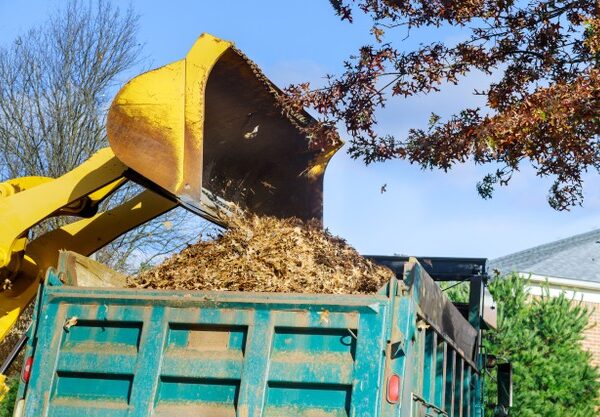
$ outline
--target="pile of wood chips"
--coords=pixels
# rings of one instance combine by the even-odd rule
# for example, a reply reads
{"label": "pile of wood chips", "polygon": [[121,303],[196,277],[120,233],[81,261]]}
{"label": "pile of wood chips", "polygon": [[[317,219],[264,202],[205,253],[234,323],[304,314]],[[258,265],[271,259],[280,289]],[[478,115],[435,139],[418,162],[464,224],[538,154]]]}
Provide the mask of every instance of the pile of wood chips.
{"label": "pile of wood chips", "polygon": [[322,230],[319,225],[312,223],[307,224],[295,219],[281,219],[244,214],[237,214],[228,220],[229,229],[212,241],[201,241],[185,249],[154,268],[129,279],[129,287],[140,288],[194,290],[319,293],[334,294],[362,294],[375,293],[393,276],[393,272],[362,257],[342,239]]}

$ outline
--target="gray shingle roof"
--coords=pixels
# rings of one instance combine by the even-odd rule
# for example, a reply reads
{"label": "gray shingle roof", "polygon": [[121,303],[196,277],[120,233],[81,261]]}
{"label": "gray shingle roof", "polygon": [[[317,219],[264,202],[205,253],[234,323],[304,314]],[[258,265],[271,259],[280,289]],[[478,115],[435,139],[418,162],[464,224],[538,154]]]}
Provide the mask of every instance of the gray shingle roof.
{"label": "gray shingle roof", "polygon": [[503,273],[517,272],[528,273],[543,276],[564,278],[596,282],[600,283],[600,229],[577,235],[491,260],[488,265],[490,271],[496,269]]}

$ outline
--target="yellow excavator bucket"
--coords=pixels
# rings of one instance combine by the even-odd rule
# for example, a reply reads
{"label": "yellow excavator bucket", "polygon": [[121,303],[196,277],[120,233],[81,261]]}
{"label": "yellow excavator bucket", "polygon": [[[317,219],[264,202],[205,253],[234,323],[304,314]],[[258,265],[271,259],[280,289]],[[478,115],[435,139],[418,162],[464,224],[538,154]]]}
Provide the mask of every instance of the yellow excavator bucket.
{"label": "yellow excavator bucket", "polygon": [[335,143],[328,149],[312,149],[309,138],[301,130],[315,121],[310,115],[284,112],[277,102],[280,92],[253,63],[229,42],[204,34],[197,41],[184,59],[135,77],[120,90],[110,107],[107,126],[110,145],[118,159],[134,171],[131,176],[149,188],[154,183],[189,209],[211,217],[222,202],[235,203],[256,213],[286,217],[296,216],[303,219],[322,218],[322,197],[323,175],[327,162],[342,143]]}

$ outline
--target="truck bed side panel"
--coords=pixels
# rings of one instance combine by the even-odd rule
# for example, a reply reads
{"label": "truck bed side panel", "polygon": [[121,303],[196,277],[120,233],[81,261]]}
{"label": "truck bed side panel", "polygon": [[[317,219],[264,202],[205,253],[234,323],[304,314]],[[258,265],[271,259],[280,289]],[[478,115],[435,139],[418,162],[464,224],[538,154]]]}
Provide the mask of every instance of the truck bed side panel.
{"label": "truck bed side panel", "polygon": [[72,416],[135,417],[162,416],[259,417],[301,416],[310,417],[371,417],[376,415],[380,396],[389,300],[384,296],[340,296],[197,292],[193,293],[125,290],[81,289],[64,286],[45,288],[41,304],[32,376],[26,400],[26,416],[68,417]]}

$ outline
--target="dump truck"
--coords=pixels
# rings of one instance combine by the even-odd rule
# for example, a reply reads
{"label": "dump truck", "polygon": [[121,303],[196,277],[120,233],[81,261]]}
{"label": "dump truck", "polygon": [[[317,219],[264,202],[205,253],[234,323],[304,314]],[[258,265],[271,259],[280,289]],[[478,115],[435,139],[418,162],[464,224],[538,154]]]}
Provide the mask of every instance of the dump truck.
{"label": "dump truck", "polygon": [[[485,294],[484,259],[374,257],[375,261],[388,265],[397,275],[374,295],[348,295],[146,290],[81,285],[91,271],[68,252],[62,254],[57,268],[50,268],[36,302],[14,417],[124,416],[339,417],[432,416],[473,417],[484,416],[482,396],[487,359],[481,349],[481,330],[494,324],[494,305]],[[470,292],[469,303],[454,305],[444,294],[438,283],[447,280],[468,282]],[[500,406],[510,406],[509,380],[499,372]]]}
{"label": "dump truck", "polygon": [[[315,121],[308,113],[281,108],[278,89],[234,44],[203,34],[184,59],[137,76],[119,91],[108,112],[107,129],[110,146],[60,178],[26,177],[0,183],[0,279],[10,287],[0,292],[0,340],[6,335],[30,301],[35,303],[32,325],[20,345],[27,345],[14,417],[61,416],[234,416],[247,417],[304,416],[369,416],[482,416],[484,374],[490,362],[481,347],[481,332],[494,321],[493,305],[485,295],[485,261],[373,257],[395,271],[395,277],[373,295],[345,295],[170,291],[129,289],[114,285],[114,273],[84,258],[129,230],[179,206],[226,227],[228,211],[237,205],[259,214],[321,220],[323,176],[328,161],[342,143],[338,140],[317,148],[307,131]],[[450,279],[470,282],[470,301],[464,305],[452,304],[436,282]],[[101,204],[129,180],[143,186],[143,192],[119,206],[101,211]],[[66,215],[71,222],[30,240],[29,231],[44,219]],[[509,369],[498,369],[500,416],[510,404]]]}

